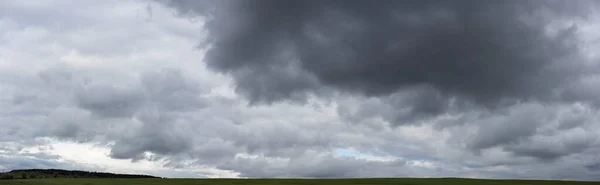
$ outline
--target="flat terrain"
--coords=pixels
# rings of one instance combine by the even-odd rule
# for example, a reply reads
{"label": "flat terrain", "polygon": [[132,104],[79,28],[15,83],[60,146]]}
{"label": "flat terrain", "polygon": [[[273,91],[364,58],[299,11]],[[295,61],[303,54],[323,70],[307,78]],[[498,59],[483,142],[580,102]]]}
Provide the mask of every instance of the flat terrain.
{"label": "flat terrain", "polygon": [[4,180],[0,181],[0,185],[282,185],[286,184],[293,185],[383,185],[587,185],[596,184],[600,185],[600,182],[580,182],[558,181],[536,181],[514,180],[491,180],[459,179],[452,178],[444,179],[352,179],[93,179],[71,178],[63,179],[30,179]]}

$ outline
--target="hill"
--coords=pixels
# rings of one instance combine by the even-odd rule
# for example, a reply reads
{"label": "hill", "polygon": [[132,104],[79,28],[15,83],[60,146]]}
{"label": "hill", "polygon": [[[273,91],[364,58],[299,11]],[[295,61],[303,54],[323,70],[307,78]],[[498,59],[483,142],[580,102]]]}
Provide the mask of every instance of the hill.
{"label": "hill", "polygon": [[128,174],[120,174],[101,172],[93,172],[72,170],[50,169],[24,169],[22,170],[13,170],[9,172],[4,173],[0,173],[0,179],[6,180],[7,179],[25,179],[48,178],[160,178],[153,176],[148,175]]}

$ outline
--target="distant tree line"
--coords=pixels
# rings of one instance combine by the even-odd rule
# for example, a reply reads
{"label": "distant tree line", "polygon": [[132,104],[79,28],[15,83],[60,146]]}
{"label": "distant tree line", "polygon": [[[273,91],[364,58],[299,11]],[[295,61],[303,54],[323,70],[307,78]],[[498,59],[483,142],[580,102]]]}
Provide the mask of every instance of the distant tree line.
{"label": "distant tree line", "polygon": [[153,176],[148,175],[128,174],[120,174],[101,172],[80,171],[76,170],[72,171],[68,170],[54,169],[26,169],[24,170],[13,170],[9,172],[4,173],[0,173],[0,180],[19,179],[47,178],[160,178]]}

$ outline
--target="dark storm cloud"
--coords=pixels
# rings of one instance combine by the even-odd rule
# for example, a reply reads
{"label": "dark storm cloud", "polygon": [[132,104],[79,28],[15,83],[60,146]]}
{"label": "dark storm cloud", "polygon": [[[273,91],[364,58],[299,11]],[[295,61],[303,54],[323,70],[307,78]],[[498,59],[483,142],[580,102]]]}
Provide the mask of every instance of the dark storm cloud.
{"label": "dark storm cloud", "polygon": [[[557,140],[558,145],[551,148],[545,143],[531,141],[541,132],[539,128],[553,121],[554,117],[543,111],[556,112],[557,110],[545,108],[545,104],[582,102],[596,105],[600,97],[593,85],[597,82],[585,78],[598,74],[597,66],[585,66],[580,54],[577,25],[569,20],[584,20],[590,9],[592,1],[504,1],[480,0],[439,1],[435,0],[415,1],[347,1],[325,0],[292,1],[272,0],[250,1],[199,1],[171,0],[164,3],[179,10],[181,14],[206,16],[208,37],[207,52],[205,61],[211,69],[231,75],[237,84],[237,92],[247,97],[252,102],[271,102],[283,100],[301,100],[311,93],[321,94],[328,89],[379,98],[380,104],[369,104],[354,111],[338,106],[338,115],[352,122],[361,122],[369,118],[380,117],[392,125],[412,124],[447,113],[458,115],[468,111],[483,110],[473,119],[461,119],[461,122],[475,123],[477,131],[464,145],[466,149],[478,153],[483,150],[499,147],[517,157],[522,156],[548,161],[584,151],[594,145],[588,140],[577,141]],[[573,118],[562,122],[558,128],[567,129],[583,125]],[[534,102],[531,106],[520,104]]]}
{"label": "dark storm cloud", "polygon": [[517,1],[469,0],[447,1],[430,0],[420,1],[375,1],[366,3],[362,1],[313,0],[303,1],[268,0],[254,1],[198,1],[172,0],[162,2],[179,10],[181,14],[203,15],[207,17],[208,42],[206,60],[209,67],[218,71],[232,74],[237,83],[237,92],[246,95],[252,102],[269,102],[281,100],[302,98],[308,92],[321,91],[325,87],[372,96],[385,96],[403,89],[410,89],[415,86],[427,85],[439,94],[432,97],[430,93],[415,97],[409,104],[413,106],[411,113],[424,116],[445,112],[448,99],[457,97],[461,100],[492,107],[520,100],[551,99],[550,90],[559,86],[565,80],[574,78],[583,70],[571,61],[571,68],[560,68],[577,53],[574,34],[577,26],[555,30],[556,34],[548,34],[548,23],[552,20],[575,18],[588,12],[579,6],[587,2],[567,3],[563,1]]}

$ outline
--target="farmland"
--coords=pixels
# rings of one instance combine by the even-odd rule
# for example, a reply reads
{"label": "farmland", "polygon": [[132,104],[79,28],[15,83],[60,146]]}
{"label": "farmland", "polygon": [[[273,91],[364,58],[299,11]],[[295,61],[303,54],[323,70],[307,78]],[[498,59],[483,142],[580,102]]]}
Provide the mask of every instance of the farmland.
{"label": "farmland", "polygon": [[151,178],[129,179],[103,178],[57,178],[53,179],[26,179],[4,180],[0,181],[0,185],[288,185],[379,185],[436,185],[440,184],[449,185],[564,185],[569,185],[600,184],[600,182],[580,182],[558,181],[540,181],[518,180],[488,180],[470,179],[448,178],[434,178],[430,179],[424,178],[408,178],[386,179],[382,178],[366,179],[171,179]]}

